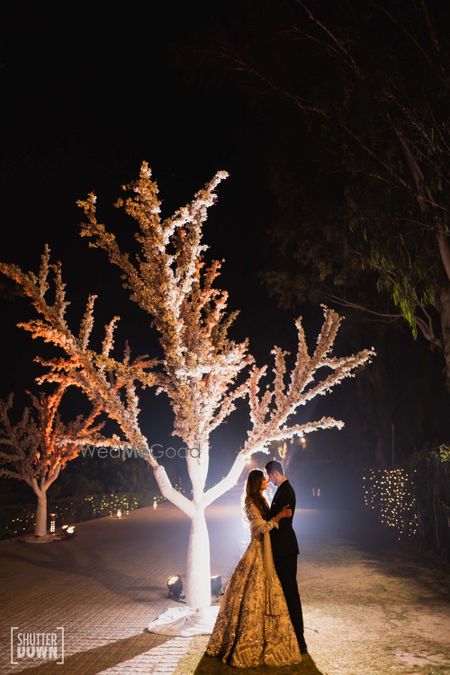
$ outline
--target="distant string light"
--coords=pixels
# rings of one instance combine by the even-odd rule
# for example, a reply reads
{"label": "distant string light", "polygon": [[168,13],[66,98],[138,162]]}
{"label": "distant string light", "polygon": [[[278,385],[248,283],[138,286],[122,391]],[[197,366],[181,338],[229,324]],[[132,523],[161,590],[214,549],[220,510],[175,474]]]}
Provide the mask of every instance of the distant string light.
{"label": "distant string light", "polygon": [[409,537],[413,536],[417,533],[419,524],[418,520],[413,473],[402,468],[395,469],[370,469],[363,478],[363,497],[365,506],[375,511],[381,523],[386,525],[396,530],[399,539],[404,536]]}
{"label": "distant string light", "polygon": [[[80,499],[65,499],[59,504],[53,504],[54,513],[50,513],[50,532],[54,533],[52,521],[57,519],[61,522],[87,520],[107,516],[117,516],[119,510],[127,515],[131,511],[139,507],[143,504],[134,496],[126,494],[107,493],[100,495],[87,496]],[[13,537],[23,535],[33,530],[35,519],[35,507],[31,506],[21,509],[17,508],[18,515],[8,521],[0,522],[0,537]],[[158,503],[166,500],[159,494],[155,499]]]}

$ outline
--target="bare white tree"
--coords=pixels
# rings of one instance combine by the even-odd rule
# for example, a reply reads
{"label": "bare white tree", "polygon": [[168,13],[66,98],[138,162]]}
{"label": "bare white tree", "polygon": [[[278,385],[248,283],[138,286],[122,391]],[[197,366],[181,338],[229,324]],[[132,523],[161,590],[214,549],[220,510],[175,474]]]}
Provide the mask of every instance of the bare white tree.
{"label": "bare white tree", "polygon": [[[59,265],[54,266],[56,298],[53,304],[47,299],[49,254],[46,248],[38,277],[10,264],[0,264],[0,271],[19,283],[38,311],[39,319],[21,325],[34,336],[53,343],[64,350],[66,357],[43,362],[50,370],[41,379],[58,383],[64,377],[79,386],[117,422],[127,442],[138,448],[151,466],[162,494],[190,518],[191,526],[187,557],[186,584],[187,612],[195,616],[189,630],[194,631],[193,622],[203,633],[211,604],[209,540],[205,517],[205,508],[236,483],[248,458],[254,453],[265,450],[271,442],[303,435],[317,429],[343,426],[343,422],[327,417],[303,424],[292,423],[294,413],[316,396],[325,394],[372,357],[373,351],[365,350],[351,356],[333,357],[331,352],[341,319],[334,311],[324,307],[324,321],[313,352],[309,353],[301,321],[297,318],[298,347],[293,368],[287,377],[286,352],[276,346],[273,351],[274,364],[269,374],[268,366],[257,367],[248,349],[248,339],[238,343],[227,335],[238,312],[227,313],[228,293],[213,286],[221,265],[219,261],[205,262],[202,229],[209,207],[215,202],[215,189],[228,174],[220,172],[186,205],[169,218],[161,219],[158,190],[147,164],[143,162],[138,180],[125,188],[133,193],[117,203],[139,226],[135,236],[140,250],[135,256],[121,250],[115,236],[97,219],[95,195],[79,203],[85,214],[81,235],[89,238],[91,246],[103,249],[111,262],[121,270],[124,287],[129,290],[131,299],[150,317],[153,328],[158,332],[164,358],[151,361],[144,357],[132,364],[128,355],[120,362],[111,356],[116,318],[108,325],[101,354],[88,347],[93,321],[94,296],[89,299],[79,337],[70,332],[65,317],[65,292]],[[189,449],[186,460],[192,487],[192,500],[181,494],[172,486],[164,468],[152,455],[139,425],[139,409],[136,384],[153,387],[168,396],[174,415],[173,435],[180,437]],[[233,412],[239,398],[248,398],[251,424],[247,439],[225,478],[206,491],[211,433]],[[111,377],[125,387],[125,398],[110,384]],[[262,387],[261,381],[267,374],[272,383]],[[318,379],[318,373],[324,369],[326,374]]]}

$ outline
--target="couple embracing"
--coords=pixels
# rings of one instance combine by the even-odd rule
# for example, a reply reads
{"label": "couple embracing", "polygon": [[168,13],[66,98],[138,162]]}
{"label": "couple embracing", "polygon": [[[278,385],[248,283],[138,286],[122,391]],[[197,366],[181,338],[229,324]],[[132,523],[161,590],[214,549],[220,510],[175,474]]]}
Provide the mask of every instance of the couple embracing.
{"label": "couple embracing", "polygon": [[[225,591],[213,632],[207,646],[206,653],[211,656],[219,657],[224,662],[235,667],[280,666],[298,664],[301,660],[301,654],[307,653],[304,633],[302,611],[296,578],[298,547],[296,536],[292,527],[292,520],[295,509],[295,493],[285,475],[281,464],[274,459],[265,466],[266,474],[259,470],[250,471],[245,485],[244,516],[250,525],[251,541],[238,563]],[[270,508],[263,494],[270,480],[277,488]]]}

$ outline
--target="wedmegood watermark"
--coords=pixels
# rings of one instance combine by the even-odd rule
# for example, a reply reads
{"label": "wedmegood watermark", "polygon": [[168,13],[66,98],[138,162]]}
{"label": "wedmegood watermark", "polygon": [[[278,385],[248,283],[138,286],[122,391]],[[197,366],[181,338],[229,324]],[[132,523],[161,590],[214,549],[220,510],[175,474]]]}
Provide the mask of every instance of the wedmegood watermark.
{"label": "wedmegood watermark", "polygon": [[16,625],[11,628],[11,664],[16,665],[22,663],[28,659],[36,660],[37,659],[53,660],[58,664],[64,664],[64,627],[58,627],[53,631],[44,632],[38,631],[20,631]]}
{"label": "wedmegood watermark", "polygon": [[87,446],[82,449],[82,456],[97,457],[100,459],[113,458],[131,458],[144,457],[150,453],[157,460],[163,458],[173,459],[176,457],[186,459],[188,455],[197,459],[200,455],[200,448],[190,448],[183,446],[176,448],[172,446],[165,447],[161,444],[154,444],[148,449],[150,451],[138,449],[134,447],[119,447]]}

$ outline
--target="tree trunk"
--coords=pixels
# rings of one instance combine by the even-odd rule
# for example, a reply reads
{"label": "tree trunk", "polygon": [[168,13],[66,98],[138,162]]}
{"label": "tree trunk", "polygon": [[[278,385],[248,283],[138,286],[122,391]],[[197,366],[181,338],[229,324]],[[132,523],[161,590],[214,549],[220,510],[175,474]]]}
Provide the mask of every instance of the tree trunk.
{"label": "tree trunk", "polygon": [[186,579],[186,605],[175,608],[170,607],[148,625],[147,630],[154,633],[171,636],[189,636],[210,634],[215,624],[219,607],[211,604],[211,581],[209,536],[205,516],[205,509],[214,501],[236,483],[245,465],[246,455],[241,451],[237,456],[227,476],[207,491],[203,493],[206,476],[206,468],[204,459],[197,462],[192,460],[188,461],[189,473],[193,487],[193,499],[189,500],[172,487],[164,468],[160,464],[153,468],[155,477],[162,494],[190,518],[191,524],[187,556]]}
{"label": "tree trunk", "polygon": [[42,491],[41,495],[37,495],[37,506],[36,515],[35,528],[34,532],[36,536],[41,537],[45,536],[47,532],[47,496],[45,491]]}
{"label": "tree trunk", "polygon": [[395,449],[395,425],[393,422],[391,425],[391,467],[394,468],[396,459],[395,458],[396,454]]}
{"label": "tree trunk", "polygon": [[441,325],[441,334],[442,346],[445,362],[445,367],[447,387],[450,389],[450,286],[441,291],[439,302]]}
{"label": "tree trunk", "polygon": [[203,506],[196,507],[192,517],[187,556],[186,581],[186,599],[187,605],[199,612],[203,609],[210,606],[211,602],[211,586],[210,555],[209,536],[205,516],[205,511]]}
{"label": "tree trunk", "polygon": [[205,517],[204,489],[209,465],[209,443],[203,437],[198,444],[198,457],[194,457],[189,453],[187,459],[187,466],[192,485],[193,497],[193,511],[191,515],[191,525],[187,556],[186,579],[186,604],[198,613],[211,605],[210,576],[211,578],[209,537]]}
{"label": "tree trunk", "polygon": [[377,465],[381,468],[386,468],[384,467],[389,466],[389,462],[387,452],[387,442],[386,438],[378,434],[375,439],[374,452]]}

